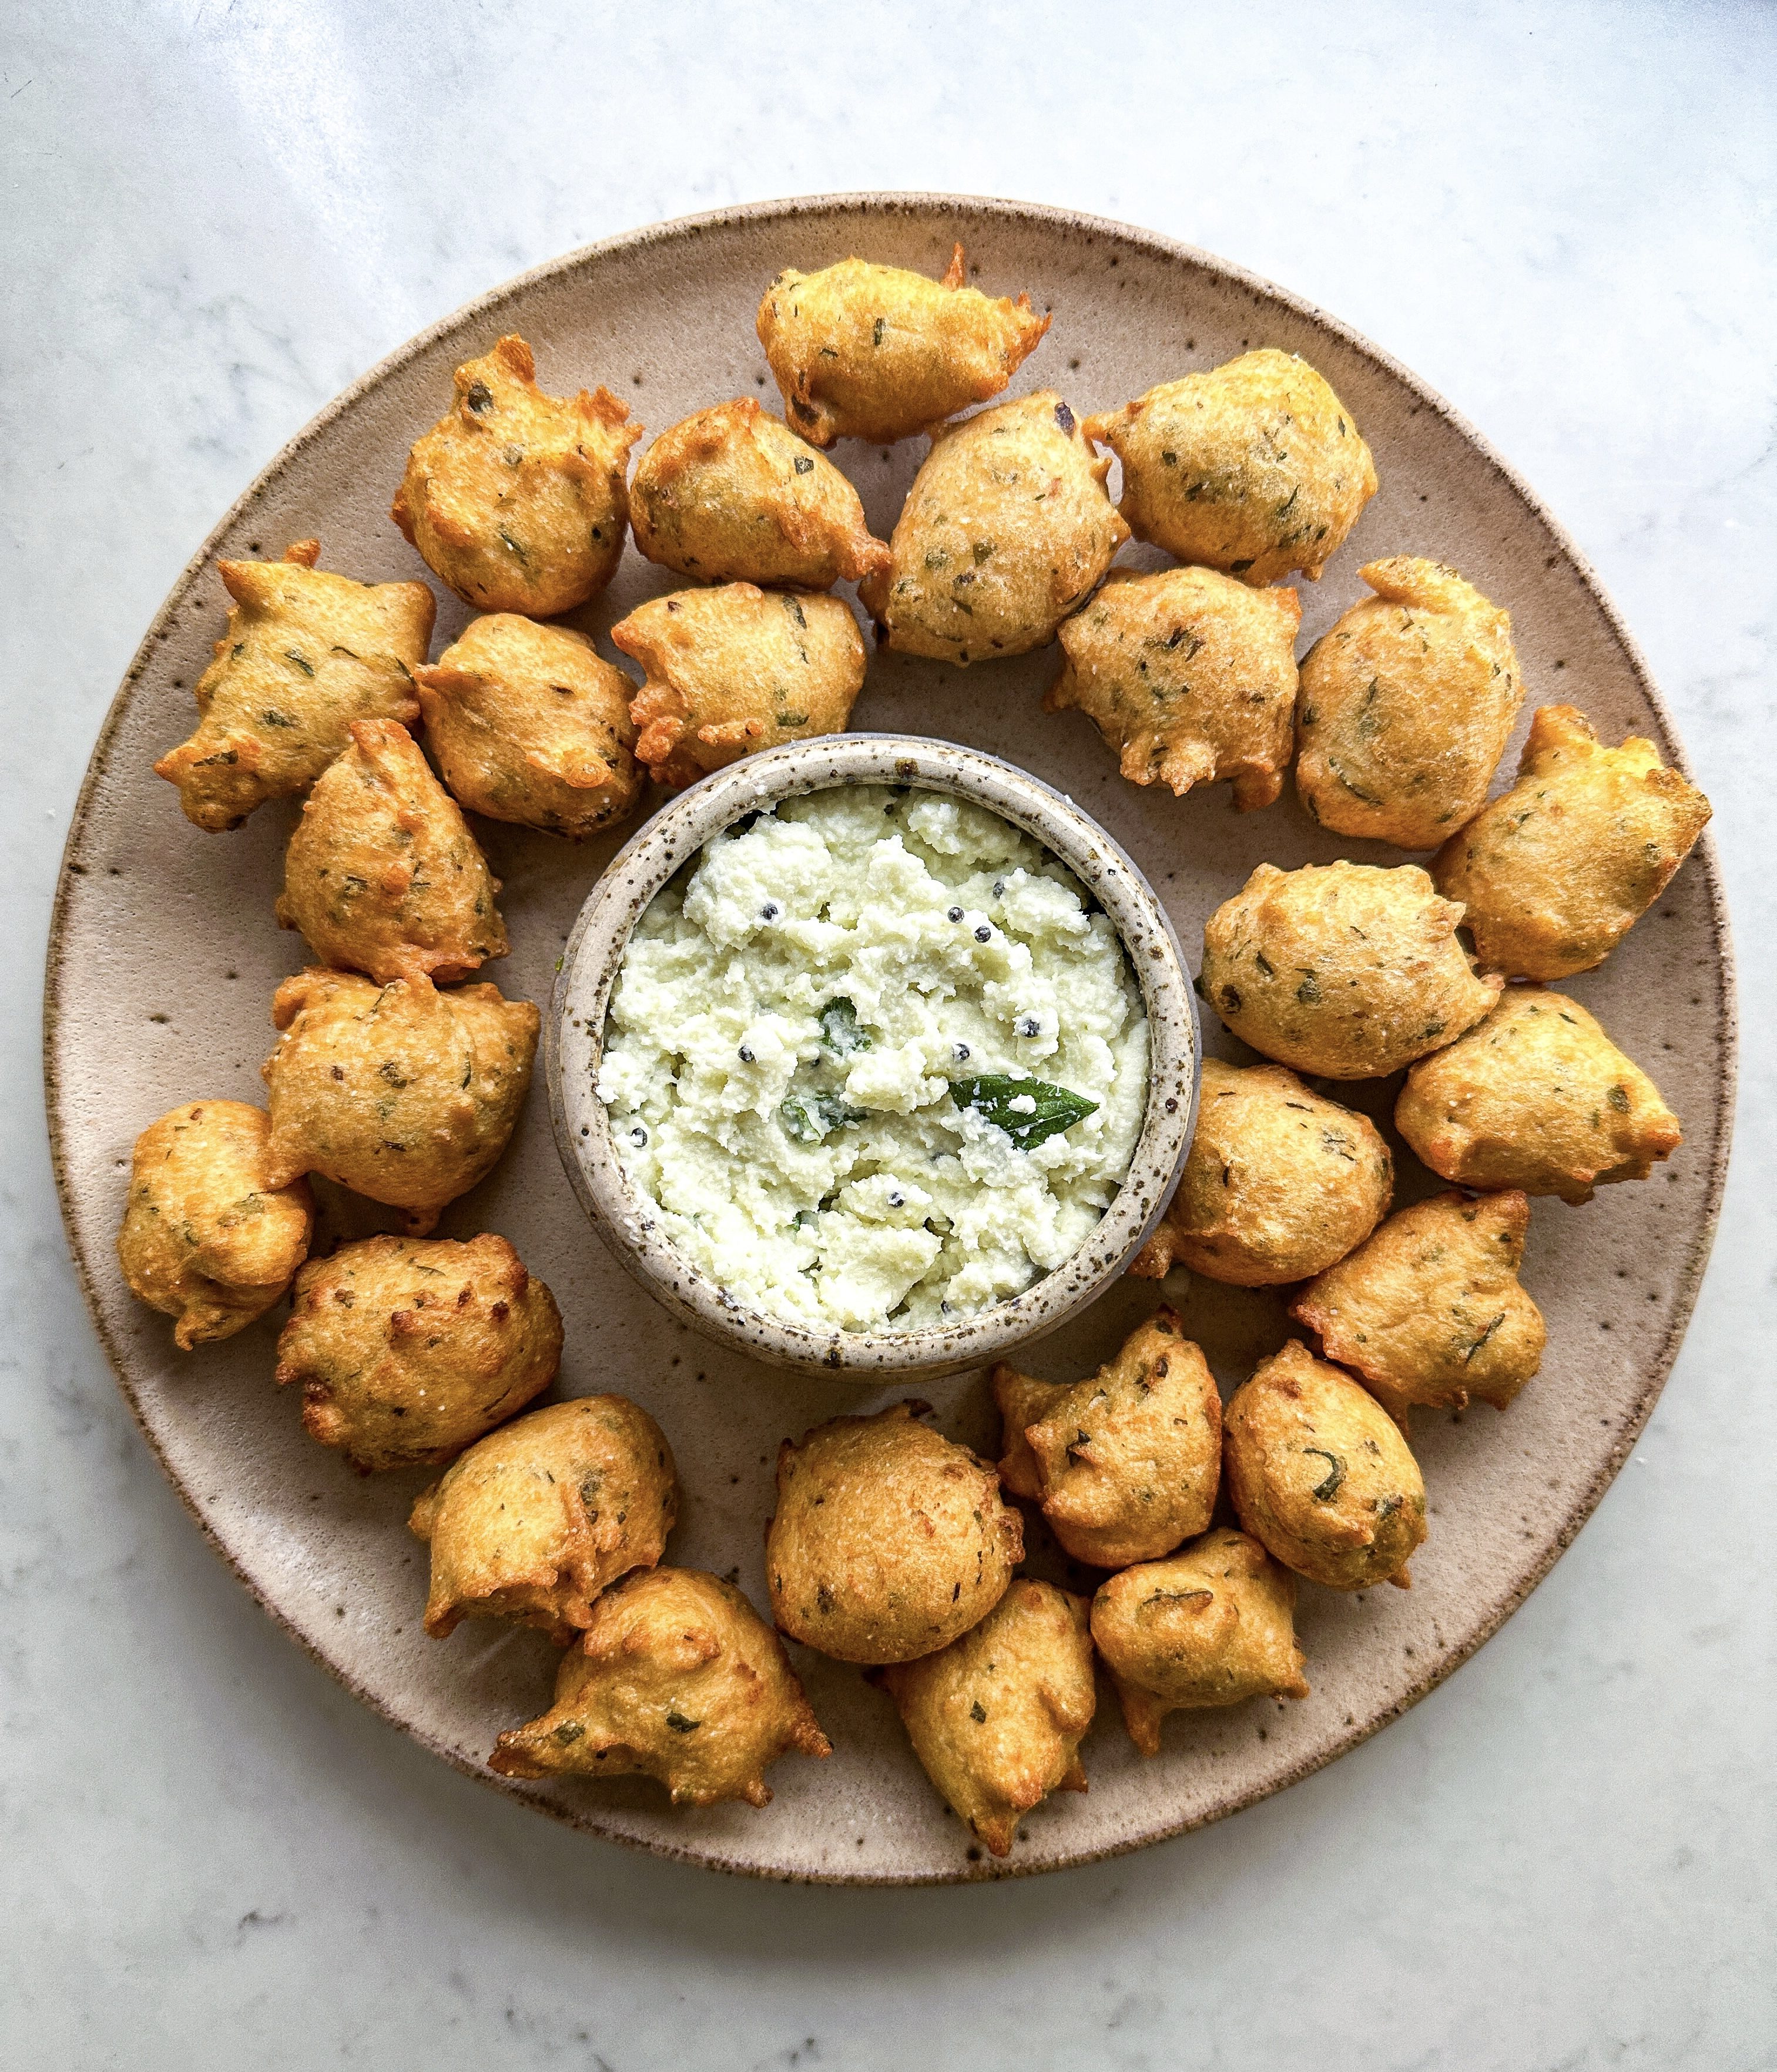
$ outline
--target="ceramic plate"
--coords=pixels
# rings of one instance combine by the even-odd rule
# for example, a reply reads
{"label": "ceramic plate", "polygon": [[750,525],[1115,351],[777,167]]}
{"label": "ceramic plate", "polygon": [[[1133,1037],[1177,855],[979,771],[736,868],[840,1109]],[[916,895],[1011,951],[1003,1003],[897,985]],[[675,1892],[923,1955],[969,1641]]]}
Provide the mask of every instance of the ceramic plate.
{"label": "ceramic plate", "polygon": [[[1302,352],[1331,380],[1373,446],[1382,488],[1320,585],[1305,586],[1302,649],[1359,594],[1364,560],[1407,552],[1453,562],[1512,614],[1532,705],[1576,702],[1610,741],[1643,733],[1682,766],[1683,751],[1639,656],[1586,567],[1523,484],[1434,394],[1340,324],[1239,269],[1142,231],[1023,205],[932,196],[867,196],[769,204],[648,229],[552,262],[418,336],[337,400],[252,485],[187,569],[146,635],[96,746],[69,839],[49,952],[46,1041],[51,1128],[68,1228],[97,1326],[135,1415],[195,1515],[262,1605],[361,1698],[446,1760],[587,1832],[734,1871],[814,1881],[933,1882],[1047,1869],[1139,1846],[1224,1815],[1306,1775],[1404,1711],[1484,1641],[1550,1568],[1626,1457],[1660,1392],[1692,1307],[1721,1197],[1733,1090],[1733,985],[1718,870],[1708,838],[1608,964],[1569,987],[1656,1079],[1685,1125],[1684,1146],[1646,1183],[1610,1186],[1585,1208],[1536,1203],[1523,1276],[1549,1324],[1544,1369],[1509,1412],[1415,1420],[1432,1515],[1410,1593],[1302,1591],[1299,1620],[1312,1696],[1170,1718],[1158,1758],[1134,1757],[1108,1688],[1082,1753],[1092,1786],[1037,1808],[1004,1864],[984,1859],[918,1770],[889,1704],[851,1668],[794,1651],[834,1756],[778,1764],[772,1805],[673,1813],[643,1780],[508,1785],[482,1767],[496,1734],[545,1704],[553,1659],[541,1636],[471,1621],[442,1644],[423,1636],[424,1552],[404,1525],[424,1473],[360,1479],[302,1434],[296,1400],[270,1383],[281,1313],[189,1358],[123,1286],[113,1251],[134,1135],[167,1107],[197,1096],[259,1100],[272,990],[304,957],[271,914],[293,811],[274,804],[224,837],[200,833],[150,764],[191,728],[192,689],[224,621],[219,557],[278,555],[291,539],[318,535],[324,566],[377,581],[427,575],[386,514],[409,444],[446,407],[452,367],[514,329],[532,341],[545,388],[607,384],[652,430],[738,393],[776,403],[752,327],[762,289],[786,265],[812,269],[854,253],[938,274],[959,237],[979,285],[1053,310],[1054,327],[1013,387],[1056,386],[1082,414],[1260,344]],[[762,1542],[778,1442],[832,1414],[874,1408],[893,1394],[751,1367],[672,1321],[603,1251],[558,1164],[541,1086],[492,1178],[446,1211],[440,1235],[502,1232],[557,1293],[567,1326],[561,1392],[622,1391],[649,1408],[670,1434],[685,1490],[672,1560],[733,1575],[763,1605]],[[1293,802],[1236,816],[1222,787],[1178,800],[1125,783],[1084,717],[1040,713],[1055,650],[967,669],[875,654],[857,726],[946,736],[1010,758],[1069,793],[1125,845],[1162,894],[1194,964],[1205,917],[1260,861],[1401,861],[1397,853],[1318,832]],[[557,958],[589,886],[623,837],[578,849],[525,830],[480,823],[512,938],[500,988],[546,1004]],[[1169,1287],[1227,1388],[1286,1336],[1281,1301],[1177,1275]],[[1074,1379],[1111,1354],[1160,1291],[1128,1280],[1027,1356],[1033,1371]],[[886,537],[924,447],[835,449]],[[941,1428],[991,1453],[997,1438],[981,1375],[929,1385]],[[617,617],[670,582],[631,552],[584,625],[600,639]],[[317,1248],[393,1220],[325,1186]],[[1339,1092],[1383,1120],[1397,1087],[1384,1080]],[[438,584],[440,648],[467,616]],[[1401,1152],[1401,1202],[1434,1185]],[[1241,1054],[1207,1016],[1211,1051]]]}

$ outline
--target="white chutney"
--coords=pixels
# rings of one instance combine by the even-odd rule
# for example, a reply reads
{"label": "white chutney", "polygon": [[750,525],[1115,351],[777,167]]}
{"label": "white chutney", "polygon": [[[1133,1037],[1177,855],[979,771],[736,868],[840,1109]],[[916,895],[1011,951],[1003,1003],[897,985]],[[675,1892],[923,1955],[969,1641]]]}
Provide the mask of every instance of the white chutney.
{"label": "white chutney", "polygon": [[1140,993],[1117,932],[1069,872],[1035,840],[988,809],[936,792],[850,785],[786,801],[714,839],[651,903],[631,934],[611,997],[597,1086],[627,1177],[678,1253],[742,1305],[818,1329],[907,1330],[974,1314],[1021,1293],[1084,1244],[1128,1173],[1144,1116],[1150,1037]]}

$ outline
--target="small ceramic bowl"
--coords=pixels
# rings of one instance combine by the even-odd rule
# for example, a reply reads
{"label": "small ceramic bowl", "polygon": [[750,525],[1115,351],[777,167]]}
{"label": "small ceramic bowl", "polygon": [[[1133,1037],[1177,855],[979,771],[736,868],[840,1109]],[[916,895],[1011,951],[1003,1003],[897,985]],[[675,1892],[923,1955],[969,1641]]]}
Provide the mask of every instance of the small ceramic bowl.
{"label": "small ceramic bowl", "polygon": [[[789,744],[734,763],[678,796],[629,842],[594,886],[567,943],[543,1038],[557,1147],[581,1203],[611,1252],[675,1315],[768,1364],[802,1371],[886,1378],[931,1377],[979,1365],[1058,1328],[1119,1276],[1165,1209],[1189,1144],[1201,1071],[1196,1001],[1171,924],[1144,876],[1112,837],[1063,796],[1002,760],[948,742],[909,736],[846,734]],[[989,808],[1034,836],[1073,872],[1119,931],[1143,996],[1151,1034],[1147,1110],[1125,1184],[1078,1252],[1014,1299],[940,1326],[904,1331],[850,1332],[813,1328],[750,1309],[680,1256],[658,1227],[656,1211],[626,1180],[604,1104],[594,1092],[610,997],[632,927],[658,892],[703,845],[739,818],[800,794],[859,783],[907,785],[959,796]]]}

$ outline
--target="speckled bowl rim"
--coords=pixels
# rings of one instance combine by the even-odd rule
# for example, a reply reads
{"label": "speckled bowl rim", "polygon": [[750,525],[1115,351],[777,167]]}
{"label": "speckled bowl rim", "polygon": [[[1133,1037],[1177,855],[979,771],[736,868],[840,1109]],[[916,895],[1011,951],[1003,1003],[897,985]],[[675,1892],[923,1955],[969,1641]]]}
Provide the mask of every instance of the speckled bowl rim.
{"label": "speckled bowl rim", "polygon": [[[1116,1281],[1164,1212],[1189,1145],[1201,1072],[1201,1032],[1191,978],[1166,911],[1132,858],[1101,826],[1063,793],[1000,758],[936,738],[858,732],[796,741],[732,763],[681,793],[636,834],[603,873],[582,905],[561,958],[544,1033],[544,1063],[557,1148],[578,1198],[612,1255],[672,1314],[755,1359],[777,1367],[853,1380],[931,1379],[978,1366],[1058,1329]],[[791,798],[856,784],[900,786],[959,797],[988,808],[1038,841],[1073,873],[1115,927],[1142,995],[1150,1029],[1149,1081],[1143,1117],[1126,1178],[1100,1221],[1070,1257],[1017,1297],[949,1323],[901,1333],[821,1330],[743,1305],[684,1257],[658,1227],[659,1211],[627,1178],[606,1108],[594,1090],[610,997],[636,924],[676,872],[736,820]]]}
{"label": "speckled bowl rim", "polygon": [[[1576,577],[1618,643],[1655,716],[1664,759],[1693,775],[1668,708],[1639,648],[1586,557],[1521,475],[1436,389],[1342,320],[1261,276],[1181,240],[1113,219],[1006,198],[912,191],[861,191],[767,199],[662,221],[582,247],[519,274],[427,327],[350,384],[296,434],[222,516],[187,563],[145,633],[101,726],[72,813],[51,918],[46,960],[43,1035],[46,1105],[51,1161],[70,1250],[93,1327],[138,1427],[200,1531],[253,1599],[300,1648],[370,1709],[463,1774],[549,1818],[676,1861],[788,1882],[841,1885],[866,1882],[847,1874],[774,1871],[613,1830],[533,1798],[405,1719],[312,1642],[247,1571],[172,1469],[144,1412],[125,1348],[106,1324],[76,1223],[57,1058],[64,1030],[61,989],[72,872],[80,870],[94,800],[108,773],[113,746],[140,680],[221,543],[300,455],[364,394],[459,326],[496,317],[537,284],[640,249],[690,243],[705,232],[744,224],[784,226],[840,216],[982,218],[1122,244],[1163,265],[1208,273],[1315,325],[1388,377],[1450,428],[1514,495]],[[1192,1832],[1285,1790],[1349,1752],[1429,1694],[1484,1645],[1547,1575],[1577,1536],[1632,1452],[1664,1387],[1695,1305],[1720,1215],[1731,1145],[1739,1031],[1734,961],[1719,853],[1713,831],[1706,828],[1692,856],[1707,886],[1724,1055],[1705,1207],[1671,1258],[1675,1281],[1671,1326],[1600,1470],[1575,1498],[1519,1587],[1504,1593],[1464,1644],[1429,1659],[1395,1704],[1329,1737],[1295,1768],[1195,1815],[1159,1818],[1058,1864],[1012,1858],[993,1867],[993,1881],[1102,1861]],[[975,1867],[960,1862],[950,1872],[870,1879],[874,1885],[986,1883]]]}

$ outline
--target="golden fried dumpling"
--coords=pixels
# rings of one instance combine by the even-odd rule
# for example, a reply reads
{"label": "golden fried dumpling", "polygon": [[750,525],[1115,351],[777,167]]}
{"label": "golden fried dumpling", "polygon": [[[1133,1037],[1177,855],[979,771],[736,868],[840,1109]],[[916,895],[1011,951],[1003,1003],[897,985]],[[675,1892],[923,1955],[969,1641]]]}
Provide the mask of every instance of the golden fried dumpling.
{"label": "golden fried dumpling", "polygon": [[767,1565],[773,1616],[779,1630],[840,1660],[872,1665],[903,1661],[938,1650],[979,1622],[1000,1598],[1022,1552],[1022,1519],[1002,1501],[997,1474],[973,1453],[919,1424],[904,1402],[870,1417],[840,1417],[810,1430],[799,1444],[783,1443],[777,1465],[777,1509],[767,1532]]}
{"label": "golden fried dumpling", "polygon": [[1377,867],[1342,861],[1284,872],[1266,862],[1257,866],[1244,886],[1210,916],[1198,987],[1228,1029],[1257,1050],[1302,1072],[1343,1080],[1386,1075],[1460,1035],[1487,1013],[1503,983],[1497,976],[1477,976],[1455,934],[1463,910],[1436,895],[1429,877],[1417,866]]}
{"label": "golden fried dumpling", "polygon": [[633,811],[644,785],[633,753],[636,730],[628,709],[636,687],[625,673],[599,656],[586,635],[566,627],[538,624],[519,615],[500,613],[474,619],[435,664],[413,672],[430,746],[446,786],[462,805],[490,819],[522,824],[578,840],[623,820]]}
{"label": "golden fried dumpling", "polygon": [[763,590],[747,582],[652,598],[611,629],[613,643],[643,664],[647,678],[630,709],[640,733],[634,753],[657,782],[677,790],[755,751],[845,729],[865,677],[866,658],[862,635],[849,606],[832,596]]}
{"label": "golden fried dumpling", "polygon": [[748,397],[697,413],[656,438],[640,462],[631,490],[631,524],[637,545],[646,558],[693,579],[712,582],[742,582],[821,591],[842,580],[854,582],[890,561],[890,549],[870,534],[858,491],[835,466]]}
{"label": "golden fried dumpling", "polygon": [[556,1376],[563,1341],[559,1310],[548,1287],[531,1277],[505,1238],[486,1234],[467,1241],[412,1240],[383,1235],[342,1246],[326,1259],[311,1260],[298,1277],[290,1318],[278,1339],[276,1382],[302,1384],[303,1425],[319,1443],[337,1449],[362,1474],[413,1466],[440,1466],[532,1401]]}
{"label": "golden fried dumpling", "polygon": [[1162,1718],[1171,1711],[1232,1705],[1257,1696],[1306,1697],[1303,1656],[1293,1632],[1296,1578],[1248,1533],[1219,1527],[1166,1560],[1130,1567],[1109,1577],[1099,1589],[1090,1609],[1092,1638],[1109,1671],[1131,1741],[1144,1758],[1159,1753]]}
{"label": "golden fried dumpling", "polygon": [[1122,408],[1087,420],[1087,436],[1112,448],[1124,467],[1121,512],[1135,538],[1157,545],[1178,559],[1221,569],[1257,586],[1273,584],[1294,570],[1316,581],[1378,487],[1372,458],[1349,413],[1323,378],[1304,360],[1274,348],[1244,353],[1216,368],[1159,385]]}
{"label": "golden fried dumpling", "polygon": [[349,725],[356,719],[411,722],[419,713],[411,673],[425,659],[437,608],[431,591],[423,582],[365,584],[315,568],[320,543],[311,539],[291,545],[281,561],[222,561],[217,569],[232,602],[225,631],[195,691],[200,723],[192,736],[154,764],[155,773],[177,785],[187,818],[209,832],[234,828],[265,800],[303,792],[348,744]]}
{"label": "golden fried dumpling", "polygon": [[1631,736],[1615,750],[1601,744],[1586,716],[1571,705],[1542,707],[1534,713],[1516,783],[1446,841],[1429,867],[1442,893],[1462,902],[1482,968],[1536,980],[1558,979],[1597,967],[1660,895],[1712,816],[1709,800],[1676,771],[1664,766],[1652,742]]}
{"label": "golden fried dumpling", "polygon": [[1064,1549],[1076,1560],[1106,1568],[1156,1558],[1207,1527],[1214,1508],[1221,1463],[1221,1407],[1216,1386],[1199,1347],[1187,1338],[1178,1313],[1164,1307],[1129,1337],[1113,1360],[1063,1394],[1024,1434],[1038,1467],[1043,1512]]}
{"label": "golden fried dumpling", "polygon": [[990,1388],[1003,1423],[1002,1453],[997,1466],[1002,1488],[1012,1495],[1039,1503],[1042,1494],[1042,1471],[1026,1437],[1026,1429],[1039,1423],[1068,1392],[1067,1383],[1047,1382],[1024,1374],[1005,1363],[997,1363],[990,1371]]}
{"label": "golden fried dumpling", "polygon": [[315,783],[287,848],[284,891],[275,904],[279,925],[300,930],[318,961],[334,968],[360,970],[375,980],[430,978],[443,984],[467,976],[487,958],[506,955],[509,944],[495,900],[499,887],[458,806],[442,787],[405,729],[394,722],[352,722],[350,745]]}
{"label": "golden fried dumpling", "polygon": [[1228,1403],[1225,1413],[1225,1457],[1230,1494],[1241,1526],[1288,1568],[1331,1588],[1358,1591],[1385,1581],[1409,1587],[1408,1561],[1426,1536],[1425,1495],[1421,1472],[1398,1427],[1376,1400],[1343,1371],[1313,1357],[1299,1341],[1292,1340],[1261,1366]]}
{"label": "golden fried dumpling", "polygon": [[541,1020],[531,1002],[507,1001],[487,983],[440,992],[426,980],[396,980],[380,987],[357,974],[311,968],[285,980],[274,995],[272,1018],[282,1038],[261,1070],[268,1088],[272,1131],[266,1158],[272,1185],[283,1185],[304,1173],[317,1173],[364,1196],[402,1211],[409,1235],[424,1235],[434,1227],[444,1206],[487,1176],[508,1141],[527,1092]]}
{"label": "golden fried dumpling", "polygon": [[175,1342],[181,1350],[232,1336],[265,1313],[282,1297],[307,1253],[315,1213],[309,1188],[299,1175],[274,1182],[269,1176],[268,1116],[257,1107],[229,1100],[198,1100],[175,1108],[147,1127],[135,1141],[128,1199],[117,1241],[120,1264],[130,1289],[141,1301],[175,1318]]}
{"label": "golden fried dumpling", "polygon": [[1351,1254],[1312,1281],[1290,1305],[1290,1315],[1319,1335],[1327,1357],[1354,1371],[1405,1432],[1411,1406],[1462,1410],[1473,1396],[1503,1410],[1537,1370],[1547,1336],[1541,1314],[1518,1281],[1530,1215],[1528,1198],[1515,1190],[1469,1197],[1448,1192],[1397,1212]]}
{"label": "golden fried dumpling", "polygon": [[1109,463],[1096,457],[1067,404],[1053,391],[1041,391],[932,430],[932,447],[918,472],[891,538],[892,562],[860,585],[860,598],[885,631],[893,651],[965,664],[1040,648],[1100,581],[1128,532],[1103,490]]}
{"label": "golden fried dumpling", "polygon": [[1508,616],[1453,569],[1427,560],[1400,557],[1368,563],[1359,572],[1375,594],[1347,610],[1303,660],[1298,710],[1296,782],[1307,812],[1327,829],[1414,849],[1434,849],[1481,808],[1524,695]]}
{"label": "golden fried dumpling", "polygon": [[738,1589],[702,1571],[662,1567],[634,1572],[598,1597],[586,1631],[561,1660],[553,1706],[536,1721],[500,1734],[488,1766],[508,1778],[643,1774],[667,1786],[673,1804],[701,1807],[737,1799],[762,1807],[773,1797],[763,1772],[788,1751],[822,1758],[832,1753],[779,1640]]}
{"label": "golden fried dumpling", "polygon": [[1294,1073],[1279,1065],[1238,1068],[1206,1058],[1194,1136],[1179,1184],[1166,1215],[1129,1269],[1139,1277],[1162,1278],[1175,1261],[1218,1281],[1248,1287],[1283,1285],[1319,1273],[1367,1238],[1388,1209],[1392,1190],[1392,1161],[1386,1144],[1368,1118],[1310,1092]]}
{"label": "golden fried dumpling", "polygon": [[1055,1790],[1088,1789],[1077,1750],[1096,1708],[1087,1601],[1043,1581],[1018,1577],[982,1622],[937,1652],[883,1668],[874,1675],[897,1707],[921,1766],[952,1809],[996,1858],[1009,1854],[1020,1819]]}
{"label": "golden fried dumpling", "polygon": [[849,259],[809,274],[788,269],[767,289],[759,308],[756,330],[795,432],[824,448],[843,435],[885,444],[897,441],[1000,393],[1049,328],[1051,319],[1033,314],[1028,294],[994,299],[966,285],[963,247],[958,243],[941,282],[912,271]]}
{"label": "golden fried dumpling", "polygon": [[1253,811],[1276,800],[1290,757],[1297,680],[1293,646],[1302,611],[1298,592],[1289,587],[1254,588],[1211,569],[1191,566],[1146,574],[1114,569],[1092,602],[1058,629],[1063,665],[1043,700],[1046,712],[1079,709],[1095,722],[1125,778],[1141,786],[1160,781],[1180,796],[1197,785],[1232,779],[1236,808]]}
{"label": "golden fried dumpling", "polygon": [[1396,1126],[1424,1164],[1446,1179],[1473,1189],[1519,1189],[1528,1195],[1557,1195],[1571,1204],[1586,1202],[1598,1185],[1644,1178],[1683,1141],[1680,1127],[1650,1078],[1612,1043],[1595,1019],[1573,999],[1537,986],[1507,988],[1492,1013],[1462,1039],[1412,1070],[1396,1105]]}
{"label": "golden fried dumpling", "polygon": [[657,1563],[677,1517],[678,1491],[675,1465],[664,1436],[652,1416],[623,1396],[599,1394],[529,1411],[475,1443],[417,1498],[409,1520],[410,1531],[430,1546],[430,1573],[424,1624],[432,1638],[446,1638],[464,1616],[498,1617],[541,1629],[564,1646],[594,1622],[595,1599],[617,1577]]}
{"label": "golden fried dumpling", "polygon": [[627,408],[603,388],[558,399],[538,388],[531,348],[521,337],[500,338],[488,353],[455,369],[453,407],[413,447],[389,515],[430,568],[469,604],[480,610],[545,617],[570,610],[604,590],[621,556],[629,513],[626,484],[629,452],[644,428],[627,423]]}

